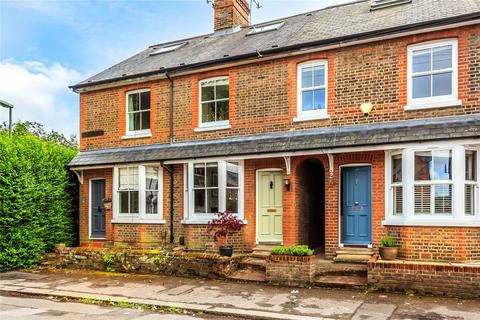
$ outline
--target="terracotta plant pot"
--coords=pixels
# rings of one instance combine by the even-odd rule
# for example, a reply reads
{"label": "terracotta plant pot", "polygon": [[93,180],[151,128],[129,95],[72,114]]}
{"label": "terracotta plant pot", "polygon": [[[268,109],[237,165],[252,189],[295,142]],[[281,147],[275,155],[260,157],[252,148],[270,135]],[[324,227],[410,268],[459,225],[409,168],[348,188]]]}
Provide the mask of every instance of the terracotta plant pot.
{"label": "terracotta plant pot", "polygon": [[233,253],[233,246],[220,246],[219,249],[219,254],[223,256],[231,257]]}
{"label": "terracotta plant pot", "polygon": [[380,247],[379,250],[380,255],[383,261],[384,260],[395,260],[397,257],[398,252],[398,248],[396,247]]}
{"label": "terracotta plant pot", "polygon": [[111,210],[112,206],[112,203],[110,202],[104,202],[104,206],[106,210]]}

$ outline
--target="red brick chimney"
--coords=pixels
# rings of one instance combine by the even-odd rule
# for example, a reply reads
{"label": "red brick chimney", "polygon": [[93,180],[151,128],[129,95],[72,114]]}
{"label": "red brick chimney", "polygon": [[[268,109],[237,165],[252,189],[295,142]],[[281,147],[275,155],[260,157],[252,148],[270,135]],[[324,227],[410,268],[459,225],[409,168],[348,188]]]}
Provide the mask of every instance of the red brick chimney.
{"label": "red brick chimney", "polygon": [[246,0],[215,0],[214,9],[214,30],[216,31],[233,27],[237,25],[240,25],[244,27],[249,25],[250,8]]}

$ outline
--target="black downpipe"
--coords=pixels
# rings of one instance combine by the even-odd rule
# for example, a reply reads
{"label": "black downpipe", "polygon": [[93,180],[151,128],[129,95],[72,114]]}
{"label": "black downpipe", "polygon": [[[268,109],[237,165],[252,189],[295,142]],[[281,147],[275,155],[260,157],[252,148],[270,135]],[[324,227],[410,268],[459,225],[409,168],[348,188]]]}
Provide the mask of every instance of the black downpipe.
{"label": "black downpipe", "polygon": [[173,244],[174,242],[174,226],[173,222],[174,216],[174,200],[173,198],[174,194],[173,190],[174,186],[174,165],[171,165],[169,170],[170,176],[170,243]]}
{"label": "black downpipe", "polygon": [[170,117],[169,122],[169,140],[170,144],[173,144],[173,108],[174,110],[173,106],[174,84],[173,79],[171,78],[169,73],[166,73],[166,77],[167,77],[170,83],[170,93],[169,112]]}

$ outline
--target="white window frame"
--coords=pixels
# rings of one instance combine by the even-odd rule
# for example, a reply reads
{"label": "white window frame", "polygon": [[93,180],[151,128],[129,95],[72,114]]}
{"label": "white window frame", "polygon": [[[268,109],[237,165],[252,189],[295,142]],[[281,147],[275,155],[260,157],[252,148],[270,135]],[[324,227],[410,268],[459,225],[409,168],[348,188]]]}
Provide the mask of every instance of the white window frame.
{"label": "white window frame", "polygon": [[[458,39],[443,39],[441,40],[431,41],[407,46],[407,106],[403,109],[408,110],[413,110],[433,108],[458,106],[462,105],[462,101],[458,99]],[[413,99],[413,75],[428,75],[447,72],[445,71],[452,71],[452,95],[446,95],[433,97],[417,98]],[[452,67],[447,69],[417,73],[413,74],[413,52],[426,49],[432,49],[445,46],[450,45],[452,46]]]}
{"label": "white window frame", "polygon": [[[403,214],[404,209],[403,196],[403,188],[404,190],[403,179],[404,170],[403,165],[403,157],[402,160],[402,181],[400,182],[393,182],[392,177],[392,173],[393,165],[392,158],[395,156],[400,155],[403,153],[400,151],[394,151],[390,153],[389,152],[388,171],[386,171],[386,178],[388,181],[388,190],[386,194],[389,198],[389,203],[391,203],[391,209],[390,209],[392,216],[397,217],[401,217]],[[402,187],[402,212],[400,213],[394,214],[395,201],[394,200],[394,188],[396,187]]]}
{"label": "white window frame", "polygon": [[[464,145],[452,142],[439,142],[422,148],[414,146],[399,150],[395,150],[385,151],[385,216],[384,225],[430,226],[480,226],[480,213],[478,203],[480,195],[478,186],[475,190],[475,211],[473,216],[465,214],[465,150],[470,150],[477,151],[477,187],[479,183],[478,174],[480,167],[480,161],[478,155],[480,151],[480,146],[476,145]],[[452,214],[415,214],[414,209],[414,186],[419,182],[414,180],[415,168],[415,152],[428,151],[434,151],[436,150],[452,150],[452,180],[431,180],[436,182],[435,183],[444,181],[452,184]],[[393,215],[393,205],[391,175],[391,170],[392,164],[391,157],[397,153],[402,153],[402,172],[403,194],[403,215]],[[426,181],[429,185],[432,181]]]}
{"label": "white window frame", "polygon": [[[151,111],[152,109],[151,90],[149,89],[138,89],[140,90],[129,91],[125,93],[126,95],[126,102],[125,109],[126,115],[125,113],[126,119],[126,136],[122,138],[127,139],[133,137],[139,138],[144,137],[151,137],[151,126],[152,120],[151,115],[152,115]],[[149,129],[139,130],[129,130],[129,112],[128,107],[129,99],[129,95],[134,94],[144,93],[145,92],[149,92],[150,94],[150,106],[149,110],[150,114],[150,127]],[[144,112],[146,111],[141,111]]]}
{"label": "white window frame", "polygon": [[[468,185],[473,185],[473,203],[474,209],[473,216],[471,215],[468,216],[473,217],[480,214],[479,203],[480,205],[480,175],[479,177],[480,162],[479,157],[480,149],[470,148],[472,147],[467,147],[466,146],[465,151],[472,151],[476,152],[476,160],[477,164],[476,173],[476,180],[474,181],[469,180],[465,180],[465,186]],[[464,207],[465,209],[465,204]]]}
{"label": "white window frame", "polygon": [[[228,76],[221,76],[219,77],[215,77],[203,79],[199,81],[198,90],[198,107],[199,113],[198,118],[199,127],[194,131],[204,131],[213,130],[226,129],[230,128],[230,98],[230,80]],[[228,107],[229,119],[227,120],[216,121],[208,122],[202,122],[202,102],[211,102],[213,101],[228,101]],[[229,94],[228,98],[221,99],[217,99],[206,101],[202,101],[202,84],[206,82],[212,81],[225,80],[225,78],[228,82]]]}
{"label": "white window frame", "polygon": [[226,191],[227,187],[226,182],[226,162],[237,162],[239,167],[238,208],[237,217],[245,223],[244,216],[244,161],[242,160],[228,159],[230,160],[200,160],[190,161],[184,165],[184,219],[181,223],[188,224],[206,224],[214,218],[216,213],[196,214],[194,208],[193,178],[194,168],[194,164],[201,163],[218,162],[218,179],[219,201],[219,212],[222,212],[226,210]]}
{"label": "white window frame", "polygon": [[[112,206],[113,216],[111,222],[114,223],[139,223],[160,224],[165,223],[163,216],[163,169],[159,163],[145,163],[143,164],[136,164],[118,165],[113,167],[112,199]],[[119,168],[134,167],[138,168],[139,214],[121,214],[119,211]],[[145,206],[146,196],[146,167],[150,166],[158,168],[158,200],[157,205],[159,211],[155,214],[146,214]]]}
{"label": "white window frame", "polygon": [[[297,116],[292,120],[297,121],[302,121],[322,119],[329,119],[328,112],[328,60],[315,60],[301,63],[297,65]],[[307,89],[310,90],[321,89],[325,89],[325,108],[320,110],[303,111],[302,106],[302,92]],[[310,67],[314,67],[316,66],[323,66],[325,71],[324,73],[325,77],[323,86],[315,86],[307,88],[302,88],[302,69]]]}

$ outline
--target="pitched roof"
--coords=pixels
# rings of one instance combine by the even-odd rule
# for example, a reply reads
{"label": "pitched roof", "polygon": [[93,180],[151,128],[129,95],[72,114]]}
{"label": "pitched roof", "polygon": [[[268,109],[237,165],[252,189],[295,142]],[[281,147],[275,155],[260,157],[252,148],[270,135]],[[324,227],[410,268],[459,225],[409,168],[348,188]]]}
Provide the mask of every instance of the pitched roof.
{"label": "pitched roof", "polygon": [[[243,28],[238,31],[224,34],[210,34],[151,46],[139,53],[73,86],[74,89],[104,83],[196,66],[215,64],[255,56],[258,51],[265,54],[297,49],[301,47],[310,47],[354,40],[379,35],[425,27],[432,25],[439,25],[480,18],[480,0],[414,0],[410,3],[382,9],[370,11],[370,0],[362,0],[346,4],[324,8],[316,11],[275,20],[285,22],[278,30],[249,35],[250,28]],[[182,42],[187,43],[173,51],[153,55],[149,55],[158,48]],[[273,23],[272,21],[255,25],[258,26]]]}
{"label": "pitched roof", "polygon": [[438,140],[445,139],[480,138],[480,115],[457,116],[428,119],[413,120],[338,127],[323,128],[258,135],[214,140],[198,141],[169,144],[156,144],[132,147],[116,148],[79,152],[68,166],[74,167],[152,161],[183,160],[196,158],[221,156],[225,157],[267,153],[304,151],[309,150],[330,149],[353,146],[364,146]]}

